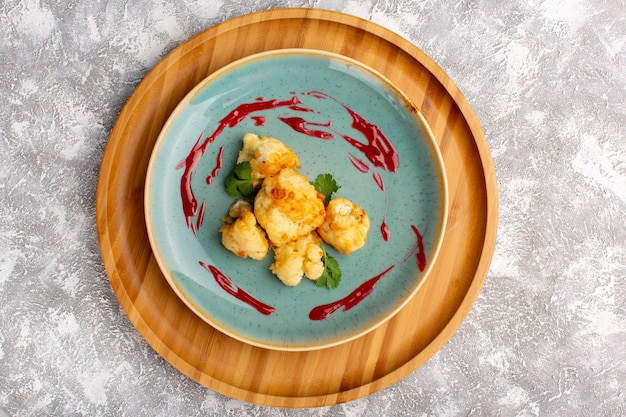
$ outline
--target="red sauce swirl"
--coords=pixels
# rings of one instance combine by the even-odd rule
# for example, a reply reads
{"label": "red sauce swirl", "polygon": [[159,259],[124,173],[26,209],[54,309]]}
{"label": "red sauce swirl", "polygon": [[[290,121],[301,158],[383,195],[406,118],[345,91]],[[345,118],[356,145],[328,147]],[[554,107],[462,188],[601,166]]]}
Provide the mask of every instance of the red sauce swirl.
{"label": "red sauce swirl", "polygon": [[223,273],[213,265],[207,265],[200,261],[199,264],[208,271],[211,272],[215,280],[220,287],[229,294],[233,296],[237,299],[246,303],[264,315],[272,315],[276,310],[275,308],[264,303],[258,300],[237,286],[232,279]]}

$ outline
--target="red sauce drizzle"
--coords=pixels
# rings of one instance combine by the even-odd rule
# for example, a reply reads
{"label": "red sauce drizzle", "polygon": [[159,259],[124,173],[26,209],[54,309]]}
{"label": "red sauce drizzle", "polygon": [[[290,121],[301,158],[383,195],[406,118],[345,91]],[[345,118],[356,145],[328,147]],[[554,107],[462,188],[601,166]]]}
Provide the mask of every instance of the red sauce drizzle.
{"label": "red sauce drizzle", "polygon": [[380,228],[381,233],[384,240],[384,241],[388,241],[389,240],[391,235],[391,231],[388,226],[386,221],[388,205],[388,197],[386,197],[385,204],[385,208],[382,222]]}
{"label": "red sauce drizzle", "polygon": [[281,101],[277,100],[258,101],[253,103],[242,103],[220,120],[217,127],[214,132],[201,143],[201,136],[183,161],[177,165],[176,169],[185,168],[181,179],[180,190],[184,215],[185,215],[187,227],[191,227],[191,217],[195,216],[198,208],[198,204],[192,189],[191,180],[195,170],[196,166],[210,144],[227,128],[231,128],[237,125],[252,113],[260,111],[295,105],[301,103],[299,99],[295,96],[288,100]]}
{"label": "red sauce drizzle", "polygon": [[361,302],[373,291],[375,286],[380,279],[396,266],[395,265],[391,265],[384,271],[363,283],[353,291],[346,297],[335,302],[313,308],[309,314],[310,320],[316,321],[325,319],[338,310],[343,307],[343,312],[347,311]]}
{"label": "red sauce drizzle", "polygon": [[355,167],[356,169],[362,173],[366,173],[369,171],[370,167],[363,161],[359,158],[350,153],[349,152],[348,156],[351,162]]}
{"label": "red sauce drizzle", "polygon": [[[175,169],[177,170],[182,168],[185,166],[187,157],[179,162],[176,166]],[[200,142],[204,133],[203,131],[199,136],[197,140],[192,149],[198,146]]]}
{"label": "red sauce drizzle", "polygon": [[264,116],[252,116],[251,119],[255,122],[255,126],[263,126],[265,125],[266,119]]}
{"label": "red sauce drizzle", "polygon": [[216,159],[216,163],[210,175],[206,178],[206,182],[207,184],[211,184],[212,180],[218,175],[220,168],[221,170],[223,159],[222,157],[223,153],[223,146],[221,146],[218,152]]}
{"label": "red sauce drizzle", "polygon": [[[347,311],[361,302],[373,291],[375,286],[380,279],[396,266],[396,264],[390,266],[385,270],[362,284],[353,291],[347,296],[335,302],[318,306],[312,309],[309,315],[310,320],[316,321],[325,319],[343,307],[343,312]],[[404,257],[397,265],[400,266],[407,262],[416,252],[417,266],[422,273],[426,265],[426,260],[423,241],[423,237],[415,225],[410,225],[415,234],[418,242],[410,249]]]}
{"label": "red sauce drizzle", "polygon": [[417,250],[416,259],[419,270],[423,272],[425,268],[426,264],[426,259],[423,241],[423,237],[418,230],[414,225],[410,225],[415,234],[417,238]]}
{"label": "red sauce drizzle", "polygon": [[386,218],[385,220],[384,218],[381,224],[380,229],[384,241],[389,241],[391,234],[391,232],[386,222]]}
{"label": "red sauce drizzle", "polygon": [[299,117],[278,117],[278,119],[288,125],[297,132],[304,134],[308,136],[326,140],[332,139],[335,137],[332,133],[323,131],[321,130],[309,129],[308,126],[330,127],[331,123],[318,123],[307,121]]}
{"label": "red sauce drizzle", "polygon": [[234,284],[233,280],[214,266],[210,265],[207,265],[200,261],[199,264],[208,271],[211,272],[218,285],[225,291],[239,300],[244,302],[252,307],[264,315],[272,315],[276,310],[275,308],[264,303],[256,299]]}
{"label": "red sauce drizzle", "polygon": [[378,172],[374,172],[372,175],[374,180],[378,186],[381,190],[381,191],[385,191],[385,186],[384,181],[380,173]]}
{"label": "red sauce drizzle", "polygon": [[359,114],[333,97],[325,93],[314,91],[306,94],[319,98],[327,98],[333,100],[342,106],[351,116],[353,120],[352,127],[356,130],[363,134],[368,143],[363,143],[347,135],[342,134],[343,138],[356,149],[360,151],[376,166],[387,170],[394,173],[399,167],[399,157],[397,152],[389,140],[378,126],[371,123]]}
{"label": "red sauce drizzle", "polygon": [[288,107],[289,109],[300,112],[314,112],[314,110],[307,107],[302,106],[298,105],[293,105]]}
{"label": "red sauce drizzle", "polygon": [[196,230],[200,230],[202,226],[204,218],[205,206],[205,202],[203,201],[200,207],[200,209],[196,224]]}

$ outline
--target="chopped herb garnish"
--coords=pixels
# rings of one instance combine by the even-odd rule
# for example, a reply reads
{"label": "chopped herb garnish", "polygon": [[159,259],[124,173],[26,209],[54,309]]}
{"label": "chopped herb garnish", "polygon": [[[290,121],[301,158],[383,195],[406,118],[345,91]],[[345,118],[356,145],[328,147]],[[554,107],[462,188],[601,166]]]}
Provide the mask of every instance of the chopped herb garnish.
{"label": "chopped herb garnish", "polygon": [[325,205],[329,205],[328,204],[330,200],[337,191],[341,188],[332,176],[333,175],[326,173],[328,174],[319,174],[316,179],[312,184],[318,192],[325,196]]}
{"label": "chopped herb garnish", "polygon": [[317,286],[321,287],[325,286],[329,289],[335,289],[339,284],[341,279],[342,273],[338,263],[336,259],[327,253],[323,245],[320,245],[323,251],[322,260],[325,269],[323,273],[316,281]]}
{"label": "chopped herb garnish", "polygon": [[252,170],[249,160],[236,165],[233,170],[225,180],[224,183],[226,191],[229,195],[234,197],[240,194],[245,197],[252,197],[258,190],[257,186],[260,182],[252,178]]}

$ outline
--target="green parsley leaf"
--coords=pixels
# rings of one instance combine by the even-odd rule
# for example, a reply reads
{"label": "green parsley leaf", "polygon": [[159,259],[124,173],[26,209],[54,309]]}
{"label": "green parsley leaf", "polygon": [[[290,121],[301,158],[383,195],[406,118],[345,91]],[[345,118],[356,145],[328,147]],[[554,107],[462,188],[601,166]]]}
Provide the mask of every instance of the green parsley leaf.
{"label": "green parsley leaf", "polygon": [[336,182],[332,175],[327,173],[328,174],[319,174],[316,179],[312,184],[318,192],[325,196],[325,205],[327,205],[334,194],[341,188]]}
{"label": "green parsley leaf", "polygon": [[224,185],[228,194],[234,197],[240,194],[245,197],[253,196],[258,190],[257,189],[258,180],[252,179],[252,170],[249,160],[236,165],[233,170],[225,180]]}
{"label": "green parsley leaf", "polygon": [[322,261],[325,269],[323,273],[316,281],[317,286],[320,287],[326,286],[328,289],[332,289],[336,288],[339,284],[341,279],[342,273],[338,263],[336,259],[327,253],[323,245],[322,246],[323,253],[322,257]]}

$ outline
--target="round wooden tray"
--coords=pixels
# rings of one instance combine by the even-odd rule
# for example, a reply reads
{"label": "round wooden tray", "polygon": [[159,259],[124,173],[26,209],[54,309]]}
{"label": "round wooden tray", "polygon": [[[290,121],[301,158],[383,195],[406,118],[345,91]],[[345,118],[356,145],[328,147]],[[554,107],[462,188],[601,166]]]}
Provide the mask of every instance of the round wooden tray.
{"label": "round wooden tray", "polygon": [[[360,398],[395,383],[422,365],[450,339],[471,308],[485,279],[495,244],[497,224],[497,187],[493,163],[483,131],[470,105],[448,75],[416,46],[385,28],[355,17],[335,12],[313,9],[277,9],[238,17],[208,29],[185,42],[160,61],[138,86],[124,107],[111,133],[102,161],[97,193],[97,223],[103,261],[113,289],[130,320],[145,339],[164,359],[193,380],[223,394],[245,401],[278,407],[310,407],[330,405]],[[422,111],[436,136],[445,162],[450,194],[449,216],[443,246],[429,277],[409,304],[383,326],[351,342],[330,348],[305,352],[285,352],[261,349],[235,340],[217,331],[200,319],[179,300],[160,272],[149,245],[144,218],[143,191],[148,162],[156,139],[167,118],[185,94],[210,73],[239,58],[262,51],[282,48],[308,48],[331,51],[353,58],[383,73],[404,91]]]}

